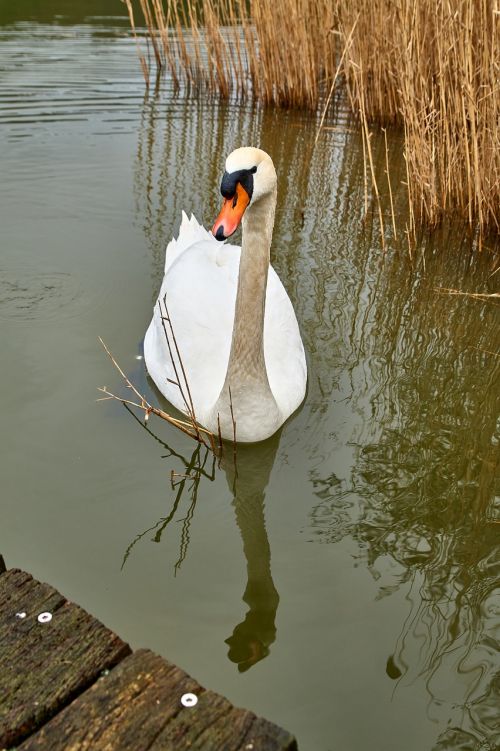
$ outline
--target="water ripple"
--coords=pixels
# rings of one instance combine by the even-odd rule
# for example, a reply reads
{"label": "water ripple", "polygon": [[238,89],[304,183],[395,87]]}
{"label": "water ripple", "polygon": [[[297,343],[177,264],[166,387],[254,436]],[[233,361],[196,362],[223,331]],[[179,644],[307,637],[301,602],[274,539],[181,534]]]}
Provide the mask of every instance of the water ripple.
{"label": "water ripple", "polygon": [[76,302],[82,297],[82,291],[80,285],[75,277],[68,273],[56,272],[13,274],[0,268],[0,319],[9,319],[27,321],[52,319],[60,315],[61,310],[70,308],[73,315],[78,309]]}
{"label": "water ripple", "polygon": [[60,122],[74,122],[101,121],[128,123],[137,121],[144,98],[144,85],[136,57],[136,50],[127,30],[81,24],[68,29],[45,25],[23,22],[0,30],[0,72],[2,79],[2,91],[0,97],[0,126],[6,126],[7,139],[35,136],[50,126]]}

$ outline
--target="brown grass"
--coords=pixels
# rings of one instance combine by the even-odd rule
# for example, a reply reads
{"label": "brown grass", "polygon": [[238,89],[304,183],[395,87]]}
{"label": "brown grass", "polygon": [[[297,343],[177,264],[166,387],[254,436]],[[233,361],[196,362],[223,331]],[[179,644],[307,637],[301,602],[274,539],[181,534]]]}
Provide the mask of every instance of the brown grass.
{"label": "brown grass", "polygon": [[[369,122],[398,124],[404,128],[409,218],[408,232],[413,238],[419,220],[435,227],[449,211],[463,215],[472,229],[500,231],[500,99],[498,41],[500,14],[493,0],[249,0],[189,0],[186,4],[170,0],[139,0],[157,66],[169,68],[176,85],[186,82],[225,96],[251,97],[262,103],[319,110],[330,105],[334,88],[339,85],[347,94],[353,111],[361,120],[366,169],[365,179],[370,181],[380,216],[381,212],[371,154]],[[145,59],[141,52],[141,63],[144,71]]]}

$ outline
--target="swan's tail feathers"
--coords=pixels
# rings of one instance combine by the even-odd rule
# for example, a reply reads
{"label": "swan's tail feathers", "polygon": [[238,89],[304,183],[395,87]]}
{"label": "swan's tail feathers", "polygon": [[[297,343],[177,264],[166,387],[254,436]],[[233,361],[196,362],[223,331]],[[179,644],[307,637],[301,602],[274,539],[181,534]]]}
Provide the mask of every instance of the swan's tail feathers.
{"label": "swan's tail feathers", "polygon": [[188,221],[190,235],[194,241],[210,239],[214,237],[211,232],[207,231],[204,226],[200,224],[192,212]]}
{"label": "swan's tail feathers", "polygon": [[217,247],[221,245],[206,228],[198,222],[193,213],[188,217],[186,213],[182,210],[181,222],[177,239],[172,239],[167,245],[165,261],[165,273],[177,258],[187,249],[197,242],[202,241],[207,241],[214,242]]}
{"label": "swan's tail feathers", "polygon": [[172,238],[168,244],[166,249],[165,260],[165,267],[164,271],[166,272],[173,262],[179,255],[178,250],[178,243],[176,239]]}

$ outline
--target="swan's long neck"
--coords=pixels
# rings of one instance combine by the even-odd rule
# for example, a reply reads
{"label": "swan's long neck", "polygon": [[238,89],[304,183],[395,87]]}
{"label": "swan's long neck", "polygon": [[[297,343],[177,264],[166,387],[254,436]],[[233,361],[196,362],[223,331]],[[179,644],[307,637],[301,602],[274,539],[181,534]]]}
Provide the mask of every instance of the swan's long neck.
{"label": "swan's long neck", "polygon": [[276,190],[262,198],[245,213],[242,225],[242,243],[234,321],[230,353],[224,385],[215,407],[222,424],[230,417],[230,401],[235,415],[237,440],[245,440],[246,426],[251,424],[254,434],[257,423],[263,428],[269,424],[280,423],[279,411],[269,384],[264,355],[264,326],[266,293],[272,235],[276,202]]}
{"label": "swan's long neck", "polygon": [[265,363],[263,341],[266,293],[276,198],[275,194],[264,198],[256,205],[249,208],[242,221],[242,245],[231,347],[226,379],[229,384],[243,380],[257,382],[265,389],[269,389],[269,385]]}

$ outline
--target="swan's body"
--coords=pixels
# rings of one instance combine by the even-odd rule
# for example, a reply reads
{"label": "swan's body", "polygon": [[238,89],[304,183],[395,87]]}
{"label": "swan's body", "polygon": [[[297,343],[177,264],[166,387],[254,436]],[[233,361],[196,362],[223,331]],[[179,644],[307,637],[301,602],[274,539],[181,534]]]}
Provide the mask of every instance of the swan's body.
{"label": "swan's body", "polygon": [[[144,344],[146,366],[157,387],[170,402],[181,411],[188,412],[180,389],[173,381],[180,380],[186,397],[187,390],[168,322],[161,319],[165,314],[164,299],[180,354],[197,421],[215,433],[220,429],[223,437],[234,438],[233,416],[236,427],[236,440],[247,442],[263,440],[273,434],[302,402],[305,394],[307,372],[304,351],[293,306],[279,278],[269,262],[269,250],[276,196],[275,189],[269,202],[266,194],[250,204],[243,220],[243,248],[221,243],[192,217],[183,216],[178,238],[167,246],[164,278]],[[228,162],[238,152],[260,152],[255,149],[240,149],[228,158]],[[254,154],[243,154],[247,157],[256,158]],[[165,328],[169,335],[170,353]]]}

